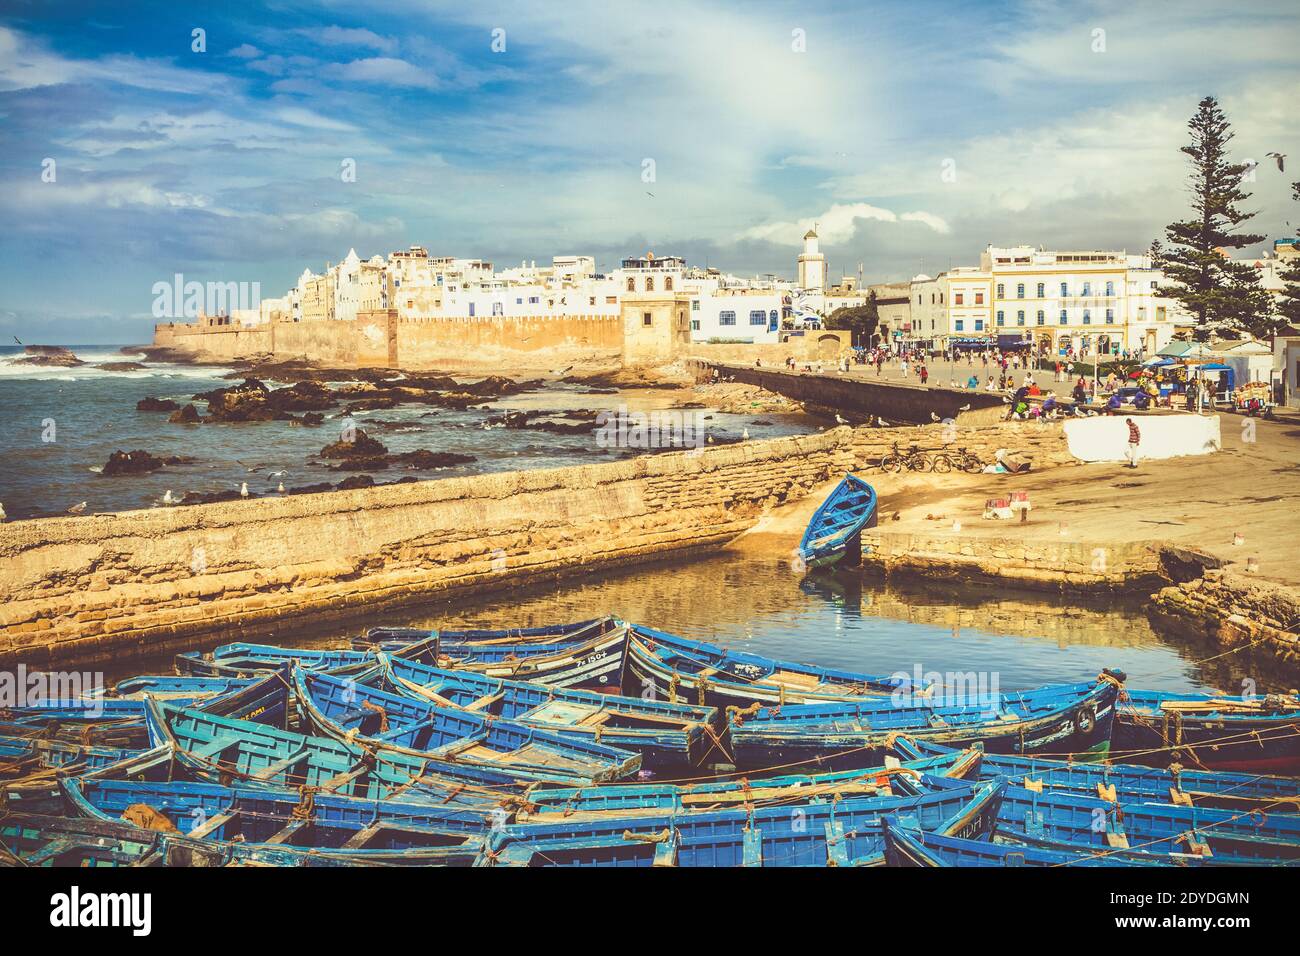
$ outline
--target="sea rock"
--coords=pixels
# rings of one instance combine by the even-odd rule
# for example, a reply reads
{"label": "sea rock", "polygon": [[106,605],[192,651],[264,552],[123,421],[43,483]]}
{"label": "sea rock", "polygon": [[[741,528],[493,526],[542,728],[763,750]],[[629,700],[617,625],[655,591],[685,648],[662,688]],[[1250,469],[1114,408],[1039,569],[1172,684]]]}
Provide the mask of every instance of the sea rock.
{"label": "sea rock", "polygon": [[330,459],[355,459],[367,457],[382,457],[388,455],[388,450],[382,443],[366,434],[365,430],[357,429],[353,441],[340,440],[324,447],[320,453],[320,457]]}
{"label": "sea rock", "polygon": [[336,490],[350,490],[373,487],[376,483],[371,475],[361,474],[348,477],[339,483]]}
{"label": "sea rock", "polygon": [[292,420],[294,411],[318,411],[335,407],[338,401],[331,389],[321,382],[304,380],[281,389],[271,389],[258,379],[248,377],[241,384],[196,395],[195,399],[208,400],[208,414],[204,420],[210,422],[234,422]]}
{"label": "sea rock", "polygon": [[75,367],[85,364],[82,360],[78,359],[70,349],[60,346],[29,345],[24,347],[25,353],[24,357],[15,359],[13,364],[55,367]]}
{"label": "sea rock", "polygon": [[178,404],[173,400],[169,399],[161,399],[153,397],[145,397],[137,402],[136,407],[138,411],[174,411],[179,408]]}
{"label": "sea rock", "polygon": [[395,408],[399,403],[397,398],[390,396],[361,399],[348,405],[347,410],[349,414],[362,411],[379,410],[385,410]]}
{"label": "sea rock", "polygon": [[143,370],[149,367],[141,363],[130,361],[120,361],[95,364],[92,367],[96,369],[108,371],[128,371]]}
{"label": "sea rock", "polygon": [[169,423],[196,424],[202,420],[194,404],[190,403],[169,415]]}
{"label": "sea rock", "polygon": [[383,470],[388,467],[389,461],[388,456],[364,456],[366,457],[347,458],[341,461],[338,465],[334,466],[335,470],[346,471],[360,471]]}
{"label": "sea rock", "polygon": [[100,475],[107,477],[122,475],[143,474],[153,472],[167,465],[183,464],[187,460],[176,456],[161,458],[156,457],[144,450],[125,452],[119,451],[112,452]]}
{"label": "sea rock", "polygon": [[437,452],[422,449],[415,451],[398,454],[388,457],[391,463],[415,470],[431,470],[475,462],[477,460],[475,456],[455,453]]}

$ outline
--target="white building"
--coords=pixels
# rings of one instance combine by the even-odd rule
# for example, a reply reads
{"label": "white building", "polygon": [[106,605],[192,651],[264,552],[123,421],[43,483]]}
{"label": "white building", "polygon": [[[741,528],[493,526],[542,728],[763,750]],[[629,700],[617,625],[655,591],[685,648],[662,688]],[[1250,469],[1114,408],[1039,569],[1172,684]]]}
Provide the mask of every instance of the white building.
{"label": "white building", "polygon": [[789,300],[786,294],[773,291],[724,290],[692,294],[690,300],[690,324],[692,341],[726,340],[739,342],[774,343],[779,341],[783,317],[789,311]]}

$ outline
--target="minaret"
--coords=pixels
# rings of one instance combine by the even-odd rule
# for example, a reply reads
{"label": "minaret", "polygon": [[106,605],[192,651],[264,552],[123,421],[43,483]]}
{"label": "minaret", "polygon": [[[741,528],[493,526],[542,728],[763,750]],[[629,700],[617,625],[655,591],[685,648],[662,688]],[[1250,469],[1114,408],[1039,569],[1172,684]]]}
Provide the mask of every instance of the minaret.
{"label": "minaret", "polygon": [[826,260],[824,255],[819,252],[817,232],[811,228],[803,237],[804,246],[803,251],[797,258],[797,285],[802,289],[814,291],[824,291],[826,282]]}

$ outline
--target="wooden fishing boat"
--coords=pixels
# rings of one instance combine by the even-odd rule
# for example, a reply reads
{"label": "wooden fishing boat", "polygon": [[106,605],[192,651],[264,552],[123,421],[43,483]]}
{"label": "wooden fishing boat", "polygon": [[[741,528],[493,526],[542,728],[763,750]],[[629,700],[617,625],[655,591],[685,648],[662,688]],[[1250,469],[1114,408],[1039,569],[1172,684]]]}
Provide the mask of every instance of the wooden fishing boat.
{"label": "wooden fishing boat", "polygon": [[705,642],[690,640],[639,625],[630,625],[624,666],[623,685],[628,692],[648,694],[673,702],[688,701],[722,708],[781,705],[820,701],[851,701],[911,691],[911,679],[905,676],[875,676],[773,659],[746,652],[733,651]]}
{"label": "wooden fishing boat", "polygon": [[[1207,862],[1226,865],[1276,865],[1300,861],[1300,816],[1255,810],[1249,812],[1146,802],[1114,802],[1084,795],[1006,785],[997,823],[997,837],[1024,844],[1054,848],[1090,848],[1096,852],[1131,849],[1156,854],[1189,854],[1204,857]],[[933,777],[941,786],[955,782]]]}
{"label": "wooden fishing boat", "polygon": [[876,526],[877,496],[871,485],[849,472],[813,514],[801,540],[798,551],[800,559],[806,568],[811,569],[833,565],[848,559],[850,564],[859,564],[861,556],[861,532],[863,528]]}
{"label": "wooden fishing boat", "polygon": [[0,817],[0,866],[34,867],[126,867],[166,865],[219,866],[226,862],[225,849],[120,822],[24,813],[8,813]]}
{"label": "wooden fishing boat", "polygon": [[351,639],[353,649],[407,654],[402,649],[435,640],[445,648],[463,644],[507,644],[584,642],[622,625],[613,615],[575,622],[553,625],[497,629],[423,629],[404,627],[371,627],[365,634]]}
{"label": "wooden fishing boat", "polygon": [[[1187,770],[1177,766],[1167,769],[1139,765],[1066,761],[1030,756],[983,754],[973,767],[970,779],[983,780],[1005,779],[1014,784],[1084,794],[1123,801],[1158,802],[1249,811],[1300,813],[1300,778],[1219,771]],[[895,739],[892,750],[905,760],[956,752],[932,743],[903,736]]]}
{"label": "wooden fishing boat", "polygon": [[992,830],[1003,784],[974,785],[955,783],[953,788],[912,796],[869,796],[764,807],[701,811],[594,815],[554,822],[519,824],[494,829],[478,865],[547,866],[878,866],[885,862],[881,818],[893,813],[921,827],[962,836],[979,836]]}
{"label": "wooden fishing boat", "polygon": [[1110,744],[1115,701],[1121,684],[1107,671],[1094,682],[1058,686],[999,696],[994,700],[944,706],[930,701],[899,705],[887,698],[855,702],[763,708],[751,715],[730,714],[730,738],[737,768],[752,768],[797,766],[811,763],[831,769],[848,769],[878,761],[900,733],[952,747],[982,746],[988,753],[1104,753]]}
{"label": "wooden fishing boat", "polygon": [[1113,851],[1101,854],[1081,849],[1053,849],[970,839],[925,832],[902,824],[894,818],[888,817],[882,821],[887,865],[895,867],[1065,867],[1200,866],[1204,861],[1200,857],[1176,854],[1161,855],[1132,851]]}
{"label": "wooden fishing boat", "polygon": [[952,750],[940,755],[902,762],[888,758],[883,765],[856,770],[810,774],[789,774],[770,777],[709,779],[683,784],[623,783],[571,789],[549,788],[534,790],[516,816],[519,822],[544,822],[594,814],[623,814],[721,810],[740,807],[799,804],[818,799],[835,801],[850,797],[873,795],[919,795],[926,791],[921,784],[924,775],[942,775],[960,779],[970,778],[981,756],[980,752]]}
{"label": "wooden fishing boat", "polygon": [[348,743],[427,758],[507,770],[517,778],[576,785],[621,779],[637,772],[641,763],[641,755],[584,739],[569,737],[461,708],[439,706],[429,701],[391,693],[352,681],[299,668],[292,674],[297,695],[311,725],[319,732]]}
{"label": "wooden fishing boat", "polygon": [[215,678],[168,675],[140,675],[119,680],[114,687],[112,696],[118,698],[141,698],[147,695],[176,702],[204,699],[228,693],[238,687],[250,685],[256,678]]}
{"label": "wooden fishing boat", "polygon": [[418,757],[398,751],[379,751],[325,737],[308,736],[257,723],[214,715],[157,701],[150,701],[147,722],[155,746],[169,745],[186,773],[215,782],[295,788],[309,786],[319,790],[375,800],[395,797],[491,807],[521,797],[537,781],[520,779],[504,769]]}
{"label": "wooden fishing boat", "polygon": [[1119,704],[1113,747],[1117,757],[1129,762],[1165,766],[1172,763],[1203,770],[1231,770],[1257,773],[1300,774],[1300,697],[1293,694],[1250,697],[1168,693],[1152,691],[1129,691]]}
{"label": "wooden fishing boat", "polygon": [[0,737],[0,809],[37,813],[58,813],[63,802],[58,782],[62,775],[85,773],[117,764],[136,755],[137,751],[68,742],[25,738]]}
{"label": "wooden fishing boat", "polygon": [[291,648],[242,642],[237,642],[219,647],[210,652],[183,652],[175,655],[174,666],[178,676],[214,679],[243,679],[259,676],[267,672],[286,668],[291,664],[332,673],[355,675],[372,668],[375,662],[373,656],[363,651],[348,650]]}
{"label": "wooden fishing boat", "polygon": [[456,707],[642,754],[642,768],[664,769],[687,769],[700,766],[709,757],[730,762],[730,757],[718,735],[720,716],[715,708],[567,688],[558,688],[533,682],[506,680],[465,671],[443,669],[379,652],[385,685],[397,693],[441,705]]}
{"label": "wooden fishing boat", "polygon": [[[101,777],[65,778],[62,783],[70,810],[82,816],[109,821],[147,819],[152,827],[173,828],[191,839],[349,852],[414,851],[411,862],[432,863],[438,849],[468,865],[481,848],[483,834],[492,826],[509,822],[506,814],[419,801],[373,800],[276,788],[228,786],[209,782],[127,781]],[[387,855],[400,861],[398,852]]]}

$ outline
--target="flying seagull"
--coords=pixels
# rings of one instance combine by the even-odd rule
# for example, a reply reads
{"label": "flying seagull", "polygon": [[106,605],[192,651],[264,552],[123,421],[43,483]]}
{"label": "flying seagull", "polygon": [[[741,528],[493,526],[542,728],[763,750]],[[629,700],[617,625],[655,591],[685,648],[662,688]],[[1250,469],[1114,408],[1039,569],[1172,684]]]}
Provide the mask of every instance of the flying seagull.
{"label": "flying seagull", "polygon": [[1269,152],[1265,154],[1267,157],[1274,158],[1279,171],[1284,171],[1284,161],[1287,154],[1282,154],[1278,152]]}

